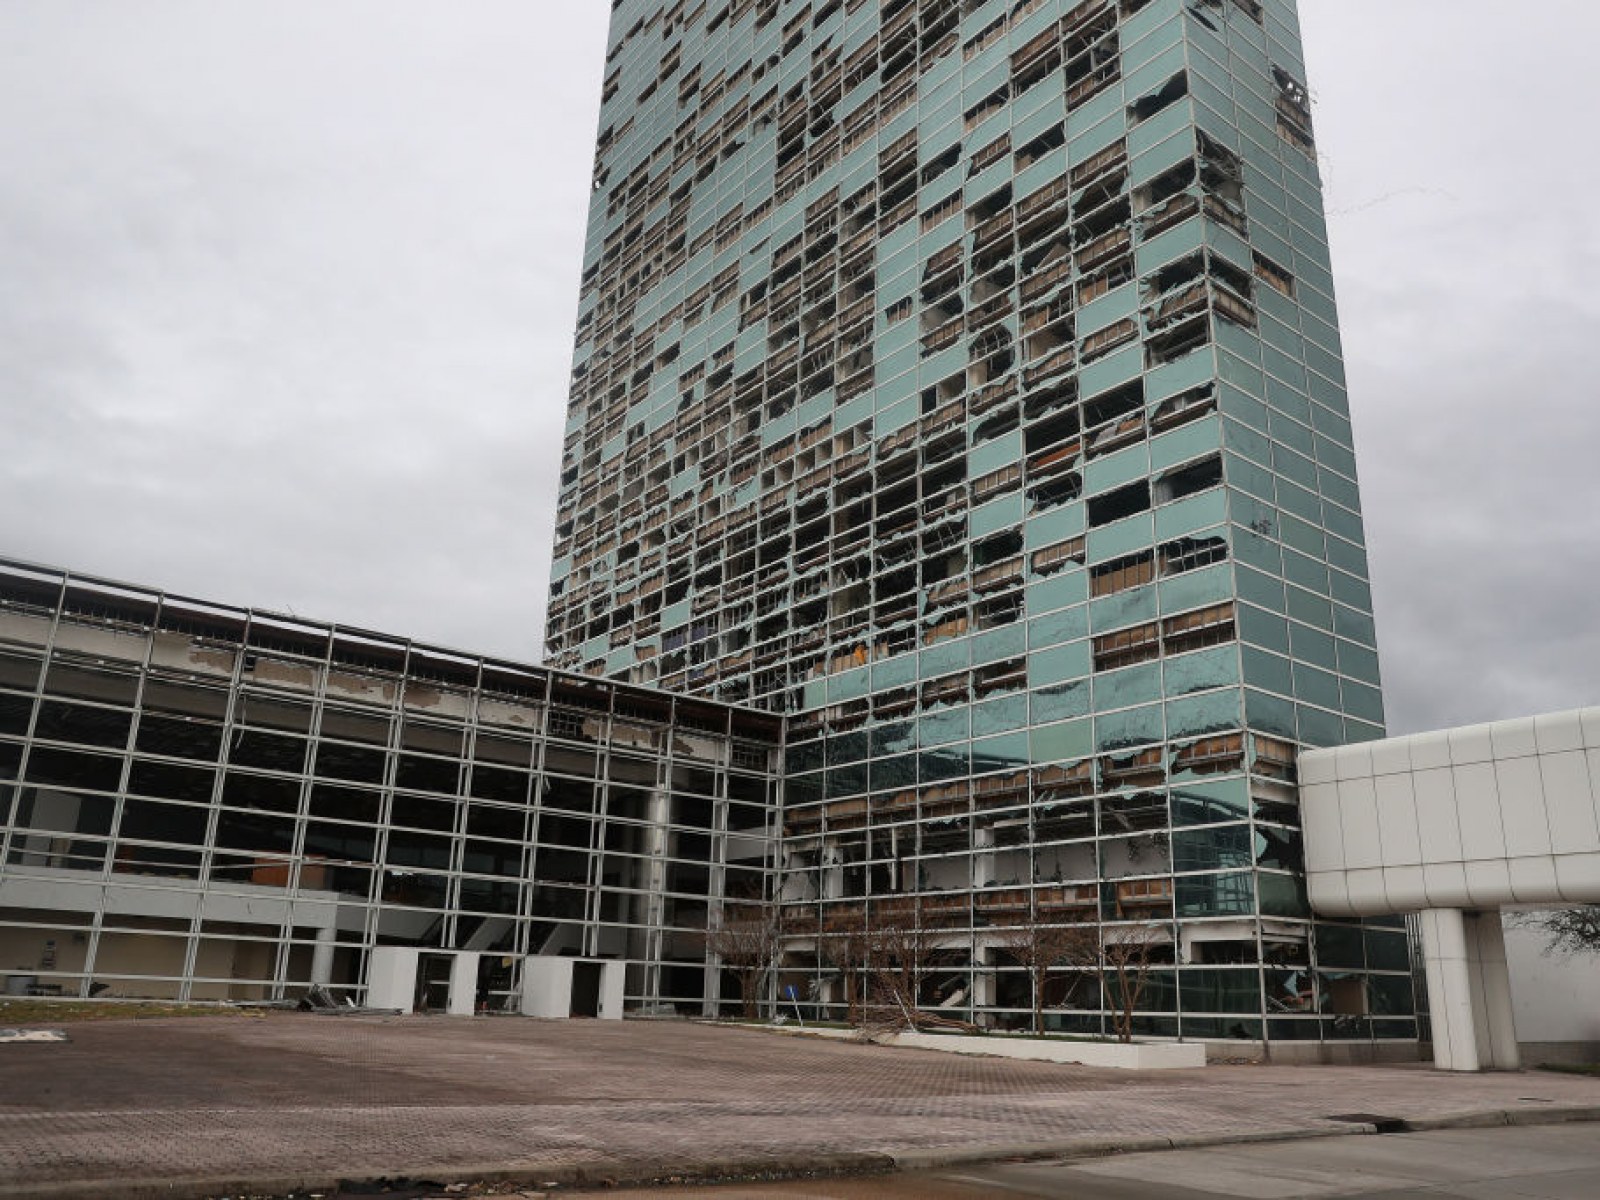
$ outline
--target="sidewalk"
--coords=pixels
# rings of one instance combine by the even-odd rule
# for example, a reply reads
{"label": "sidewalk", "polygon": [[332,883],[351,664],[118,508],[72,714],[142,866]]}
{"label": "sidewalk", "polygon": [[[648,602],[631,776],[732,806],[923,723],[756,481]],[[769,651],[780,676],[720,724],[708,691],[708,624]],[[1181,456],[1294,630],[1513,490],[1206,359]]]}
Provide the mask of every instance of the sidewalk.
{"label": "sidewalk", "polygon": [[1448,1075],[1427,1068],[1222,1066],[1145,1074],[942,1054],[670,1022],[538,1022],[514,1019],[338,1018],[273,1013],[260,1019],[116,1021],[68,1026],[69,1043],[0,1046],[0,1197],[271,1195],[298,1189],[331,1192],[337,1180],[403,1176],[442,1183],[496,1179],[537,1185],[774,1173],[917,1169],[962,1162],[1362,1132],[1377,1120],[1406,1122],[1409,1128],[1600,1118],[1600,1080],[1547,1073]]}

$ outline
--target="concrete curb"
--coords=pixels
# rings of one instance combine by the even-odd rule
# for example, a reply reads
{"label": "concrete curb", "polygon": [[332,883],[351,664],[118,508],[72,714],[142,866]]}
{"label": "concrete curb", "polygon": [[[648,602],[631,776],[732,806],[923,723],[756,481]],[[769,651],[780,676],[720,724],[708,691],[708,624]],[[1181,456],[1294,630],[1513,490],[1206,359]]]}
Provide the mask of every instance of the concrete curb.
{"label": "concrete curb", "polygon": [[1144,1137],[1083,1139],[1078,1141],[991,1146],[967,1150],[958,1148],[901,1151],[888,1154],[898,1172],[913,1172],[997,1162],[1038,1161],[1050,1159],[1107,1157],[1121,1154],[1168,1150],[1171,1146],[1167,1137]]}
{"label": "concrete curb", "polygon": [[899,1171],[908,1172],[1001,1162],[1090,1159],[1141,1153],[1255,1143],[1307,1140],[1376,1133],[1372,1124],[1342,1124],[1334,1127],[1298,1127],[1230,1133],[1118,1138],[1084,1139],[1078,1141],[990,1147],[969,1151],[916,1151],[891,1154]]}
{"label": "concrete curb", "polygon": [[544,1184],[566,1189],[716,1181],[758,1177],[792,1179],[889,1174],[897,1169],[892,1155],[866,1152],[816,1153],[745,1157],[642,1161],[529,1162],[518,1164],[454,1164],[397,1168],[391,1165],[354,1165],[333,1175],[281,1173],[258,1176],[212,1176],[140,1181],[119,1177],[54,1183],[0,1184],[0,1200],[104,1200],[111,1195],[121,1200],[207,1200],[211,1197],[278,1196],[294,1192],[319,1192],[333,1198],[340,1181],[369,1181],[383,1178],[436,1181],[440,1185],[461,1181],[520,1184],[539,1192]]}
{"label": "concrete curb", "polygon": [[1600,1105],[1550,1105],[1537,1107],[1487,1111],[1405,1121],[1405,1132],[1422,1132],[1453,1129],[1486,1128],[1501,1126],[1537,1126],[1581,1122],[1600,1121]]}
{"label": "concrete curb", "polygon": [[[335,1195],[339,1180],[372,1180],[389,1177],[453,1182],[518,1183],[528,1190],[645,1186],[654,1184],[736,1182],[742,1179],[780,1180],[908,1173],[1001,1162],[1093,1159],[1130,1154],[1378,1134],[1374,1123],[1354,1123],[1206,1134],[1086,1139],[982,1147],[874,1152],[817,1153],[644,1162],[595,1160],[579,1163],[455,1164],[430,1167],[352,1166],[335,1177],[286,1173],[255,1177],[239,1176],[137,1181],[121,1178],[0,1186],[0,1200],[101,1200],[113,1194],[121,1200],[202,1200],[224,1196],[278,1196],[297,1191]],[[1401,1133],[1600,1122],[1600,1105],[1552,1105],[1525,1109],[1500,1109],[1415,1119],[1398,1118]]]}
{"label": "concrete curb", "polygon": [[[1295,1141],[1378,1134],[1376,1124],[1356,1122],[1331,1125],[1303,1126],[1224,1133],[1145,1137],[1090,1139],[1066,1142],[995,1146],[971,1150],[918,1150],[890,1154],[897,1171],[910,1172],[1002,1162],[1087,1159],[1128,1154]],[[1534,1126],[1593,1121],[1600,1122],[1600,1106],[1551,1106],[1537,1109],[1496,1110],[1403,1121],[1403,1133],[1514,1126]]]}

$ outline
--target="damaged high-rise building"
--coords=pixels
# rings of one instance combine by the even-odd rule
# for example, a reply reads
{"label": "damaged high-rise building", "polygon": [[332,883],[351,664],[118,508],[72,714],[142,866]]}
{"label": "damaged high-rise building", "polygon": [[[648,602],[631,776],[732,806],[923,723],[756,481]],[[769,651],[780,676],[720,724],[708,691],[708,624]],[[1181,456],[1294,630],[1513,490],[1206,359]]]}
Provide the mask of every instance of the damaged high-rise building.
{"label": "damaged high-rise building", "polygon": [[[1296,748],[1374,738],[1383,721],[1362,527],[1298,17],[1292,0],[618,0],[613,5],[562,479],[548,636],[552,665],[788,715],[782,829],[771,882],[787,936],[782,983],[823,1006],[848,1000],[836,946],[865,928],[912,927],[925,950],[924,999],[983,1023],[1006,1023],[1029,1006],[1015,929],[1077,923],[1139,946],[1152,971],[1136,1025],[1148,1034],[1290,1040],[1415,1038],[1406,942],[1399,926],[1314,921],[1304,898],[1295,777]],[[1061,972],[1049,997],[1061,1029],[1096,1031],[1110,1018],[1092,973]]]}

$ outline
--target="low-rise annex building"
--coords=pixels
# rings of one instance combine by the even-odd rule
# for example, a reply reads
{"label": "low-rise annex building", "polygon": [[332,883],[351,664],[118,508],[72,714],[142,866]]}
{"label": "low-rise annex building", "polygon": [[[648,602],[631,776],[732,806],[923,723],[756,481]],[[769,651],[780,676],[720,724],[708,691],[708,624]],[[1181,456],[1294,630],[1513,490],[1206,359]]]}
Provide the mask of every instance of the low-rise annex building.
{"label": "low-rise annex building", "polygon": [[775,821],[781,717],[271,613],[236,608],[11,561],[0,561],[0,972],[12,994],[259,1000],[296,996],[314,983],[351,1000],[396,1007],[620,1016],[622,1008],[697,1011],[717,1005],[721,972],[707,964],[704,928],[723,895],[761,895]]}

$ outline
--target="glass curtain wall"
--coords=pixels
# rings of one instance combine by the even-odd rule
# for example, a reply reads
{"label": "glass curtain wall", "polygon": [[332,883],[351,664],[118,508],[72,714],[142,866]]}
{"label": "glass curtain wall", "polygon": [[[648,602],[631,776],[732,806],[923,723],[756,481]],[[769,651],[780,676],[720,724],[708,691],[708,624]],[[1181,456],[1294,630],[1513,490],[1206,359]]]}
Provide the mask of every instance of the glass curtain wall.
{"label": "glass curtain wall", "polygon": [[[237,610],[11,565],[0,578],[0,971],[45,994],[232,999],[275,999],[314,983],[359,996],[367,952],[376,944],[480,952],[479,1003],[492,1009],[514,1008],[523,957],[554,954],[627,959],[627,1004],[699,1011],[721,983],[707,972],[703,928],[723,894],[763,894],[781,723],[771,717],[266,614]],[[421,997],[423,1005],[443,1006],[443,979]]]}
{"label": "glass curtain wall", "polygon": [[[1009,932],[1041,923],[1078,922],[1143,945],[1153,972],[1138,1021],[1150,1033],[1308,1040],[1415,1036],[1400,931],[1313,923],[1301,889],[1295,748],[1378,737],[1383,717],[1352,444],[1297,13],[1287,0],[737,0],[728,4],[622,0],[613,8],[565,450],[547,642],[556,665],[790,713],[783,860],[792,981],[823,1006],[843,1004],[848,982],[828,946],[859,926],[910,924],[932,942],[929,998],[988,1023],[1017,1024],[1030,1015]],[[1114,1006],[1095,980],[1061,972],[1057,1022],[1100,1029]]]}

